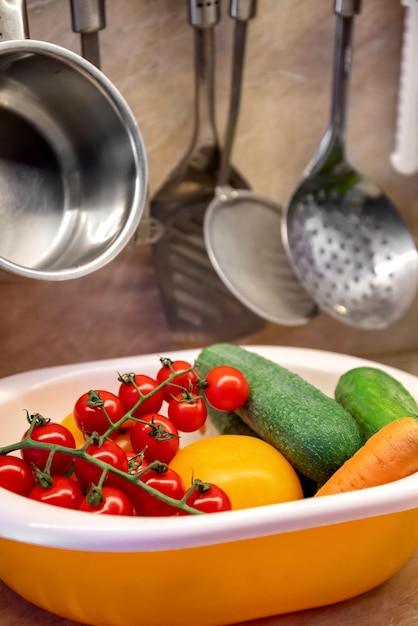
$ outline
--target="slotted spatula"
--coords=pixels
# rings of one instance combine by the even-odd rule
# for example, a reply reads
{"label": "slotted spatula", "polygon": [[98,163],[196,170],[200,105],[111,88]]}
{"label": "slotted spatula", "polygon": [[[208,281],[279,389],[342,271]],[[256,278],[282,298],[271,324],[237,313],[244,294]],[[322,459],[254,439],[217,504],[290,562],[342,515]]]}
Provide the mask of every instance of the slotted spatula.
{"label": "slotted spatula", "polygon": [[[220,18],[220,2],[215,0],[202,3],[198,0],[188,0],[189,12],[189,22],[194,28],[195,78],[195,114],[194,129],[191,144],[185,156],[150,202],[150,215],[164,225],[163,235],[153,246],[158,283],[167,318],[175,339],[181,342],[203,344],[209,341],[230,340],[248,335],[263,328],[264,321],[250,311],[233,296],[218,277],[208,257],[203,236],[203,220],[206,209],[214,195],[218,181],[221,153],[215,124],[214,79],[215,27]],[[236,188],[249,188],[247,183],[235,168],[231,166],[229,176],[229,186]]]}

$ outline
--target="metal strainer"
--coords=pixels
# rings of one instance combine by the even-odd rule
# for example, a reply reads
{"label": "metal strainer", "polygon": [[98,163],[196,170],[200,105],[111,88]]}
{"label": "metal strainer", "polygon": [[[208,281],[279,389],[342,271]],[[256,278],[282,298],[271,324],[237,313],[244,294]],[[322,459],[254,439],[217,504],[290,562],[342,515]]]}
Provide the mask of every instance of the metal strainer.
{"label": "metal strainer", "polygon": [[235,18],[234,47],[229,123],[227,127],[216,194],[206,211],[204,223],[204,238],[209,257],[218,275],[231,292],[248,308],[264,319],[283,325],[303,325],[317,312],[316,305],[301,286],[289,264],[281,239],[282,209],[271,201],[248,190],[230,188],[228,184],[230,158],[240,96],[248,20],[256,15],[256,0],[234,0],[231,4],[231,17]]}
{"label": "metal strainer", "polygon": [[317,153],[307,170],[307,176],[292,196],[283,225],[282,237],[291,263],[302,284],[320,308],[346,324],[363,329],[380,329],[388,326],[400,318],[410,306],[415,296],[417,285],[417,253],[415,243],[402,218],[390,200],[377,186],[355,170],[346,160],[344,146],[344,127],[346,98],[352,51],[351,43],[354,15],[360,12],[360,0],[336,0],[334,8],[337,16],[337,23],[331,122]]}

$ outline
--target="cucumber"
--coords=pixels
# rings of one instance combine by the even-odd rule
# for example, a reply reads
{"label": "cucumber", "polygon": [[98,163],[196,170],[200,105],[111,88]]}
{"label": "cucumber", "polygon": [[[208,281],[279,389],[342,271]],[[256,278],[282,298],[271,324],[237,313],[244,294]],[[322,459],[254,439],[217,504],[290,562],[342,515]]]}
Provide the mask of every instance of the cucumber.
{"label": "cucumber", "polygon": [[197,368],[202,375],[206,375],[215,366],[228,365],[237,368],[246,376],[250,390],[250,397],[244,406],[235,413],[260,437],[274,446],[285,456],[298,472],[320,484],[324,482],[349,458],[359,449],[364,442],[355,419],[334,399],[327,396],[299,376],[259,355],[232,344],[221,343],[204,348],[197,357]]}
{"label": "cucumber", "polygon": [[[248,436],[259,437],[255,431],[251,428],[234,412],[224,412],[213,409],[213,407],[208,406],[208,413],[209,417],[219,434],[224,435],[232,434],[237,435],[244,435]],[[313,496],[319,488],[317,482],[308,478],[299,472],[297,472],[302,487],[304,498]]]}
{"label": "cucumber", "polygon": [[335,399],[355,418],[363,435],[367,439],[388,423],[402,417],[418,417],[418,406],[415,400],[402,384],[390,375],[379,368],[367,367],[358,367],[350,370],[341,376],[337,384],[334,394]]}
{"label": "cucumber", "polygon": [[212,422],[219,434],[233,434],[259,437],[254,431],[251,427],[249,427],[235,412],[225,412],[216,410],[212,407],[208,406],[208,414]]}

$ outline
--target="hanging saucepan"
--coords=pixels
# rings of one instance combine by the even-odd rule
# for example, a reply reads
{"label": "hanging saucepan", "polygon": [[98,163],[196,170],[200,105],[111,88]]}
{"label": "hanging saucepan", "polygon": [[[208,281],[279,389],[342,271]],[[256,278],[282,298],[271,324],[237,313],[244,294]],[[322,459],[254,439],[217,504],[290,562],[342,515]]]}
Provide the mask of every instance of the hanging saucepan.
{"label": "hanging saucepan", "polygon": [[134,236],[144,209],[147,187],[147,163],[144,144],[133,115],[124,99],[108,78],[92,64],[80,56],[54,44],[29,39],[25,0],[8,0],[0,5],[0,268],[29,278],[49,280],[63,280],[83,276],[98,269],[116,257]]}

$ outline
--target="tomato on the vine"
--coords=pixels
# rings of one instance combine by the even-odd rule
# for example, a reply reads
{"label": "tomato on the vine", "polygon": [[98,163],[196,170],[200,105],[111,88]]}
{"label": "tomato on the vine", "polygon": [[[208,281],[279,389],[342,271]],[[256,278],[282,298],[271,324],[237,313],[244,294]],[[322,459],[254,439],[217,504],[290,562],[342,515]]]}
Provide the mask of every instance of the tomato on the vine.
{"label": "tomato on the vine", "polygon": [[[147,395],[155,390],[159,384],[156,380],[146,375],[140,374],[134,374],[135,386],[132,382],[122,382],[118,390],[118,394],[124,406],[126,411],[129,411],[137,404],[141,397]],[[163,404],[163,395],[162,390],[158,390],[140,404],[136,410],[131,414],[135,417],[141,417],[149,413],[158,412]],[[126,422],[123,426],[129,426],[133,424],[132,419],[130,422]],[[126,375],[120,378],[125,381]]]}
{"label": "tomato on the vine", "polygon": [[[69,448],[75,449],[75,440],[71,432],[65,427],[58,423],[48,422],[34,426],[29,439],[40,442],[60,445]],[[50,450],[38,448],[22,448],[21,453],[22,458],[30,465],[35,465],[39,470],[44,471],[46,465],[50,454]],[[73,460],[72,455],[60,452],[56,452],[53,457],[50,469],[51,475],[61,475],[66,473],[71,467]],[[27,430],[22,439],[27,436]]]}
{"label": "tomato on the vine", "polygon": [[233,411],[241,407],[247,400],[249,393],[249,388],[247,380],[243,374],[236,368],[229,366],[218,366],[209,371],[206,377],[207,386],[204,387],[205,396],[209,404],[215,409],[221,411]]}
{"label": "tomato on the vine", "polygon": [[173,459],[179,448],[179,434],[177,429],[171,420],[160,414],[156,413],[152,413],[141,418],[144,423],[138,422],[133,425],[130,430],[130,436],[133,450],[137,452],[144,452],[144,458],[149,462],[157,460],[163,463],[168,463]]}
{"label": "tomato on the vine", "polygon": [[[86,449],[87,454],[98,460],[106,463],[124,472],[128,471],[128,460],[125,451],[114,442],[106,440],[101,445],[89,444]],[[97,485],[102,474],[102,468],[86,459],[76,458],[74,465],[74,472],[82,487],[87,489],[92,485]],[[111,486],[118,481],[118,476],[109,471],[105,479],[106,486]]]}
{"label": "tomato on the vine", "polygon": [[111,392],[104,390],[90,391],[85,393],[77,399],[73,411],[75,422],[80,430],[87,433],[91,433],[95,432],[101,435],[105,433],[111,425],[115,423],[121,419],[125,413],[125,408],[120,398]]}
{"label": "tomato on the vine", "polygon": [[[178,473],[168,468],[161,469],[163,470],[151,469],[147,470],[142,476],[140,480],[147,485],[155,489],[161,493],[176,500],[180,500],[184,497],[185,491],[184,482]],[[163,501],[157,497],[147,492],[139,486],[129,492],[129,496],[137,515],[148,516],[170,516],[178,514],[179,510],[178,508]]]}
{"label": "tomato on the vine", "polygon": [[57,476],[52,479],[51,487],[43,487],[38,485],[33,488],[29,494],[29,498],[35,500],[56,506],[77,510],[84,496],[84,494],[81,488],[75,481],[70,478],[61,476]]}
{"label": "tomato on the vine", "polygon": [[179,431],[186,432],[193,432],[198,430],[205,424],[207,416],[207,407],[202,397],[194,394],[184,394],[184,395],[173,397],[168,404],[167,415]]}
{"label": "tomato on the vine", "polygon": [[132,516],[134,513],[133,507],[128,497],[121,491],[115,488],[106,486],[101,489],[101,499],[97,504],[89,502],[90,495],[88,494],[84,497],[79,506],[79,510],[91,513],[98,514]]}
{"label": "tomato on the vine", "polygon": [[[186,500],[186,504],[196,509],[205,513],[212,513],[232,510],[231,500],[224,490],[216,485],[199,481],[198,480],[195,487]],[[183,514],[187,512],[182,511]]]}
{"label": "tomato on the vine", "polygon": [[162,389],[163,396],[168,403],[174,395],[181,393],[183,387],[187,391],[196,391],[196,385],[198,381],[198,377],[194,371],[189,369],[193,366],[188,362],[181,360],[170,361],[169,359],[162,359],[163,364],[157,374],[157,382],[160,384],[167,380],[173,373],[178,372],[178,373],[170,384],[165,385]]}
{"label": "tomato on the vine", "polygon": [[35,485],[34,478],[30,466],[21,458],[9,455],[2,455],[0,458],[0,486],[19,495],[27,496]]}

